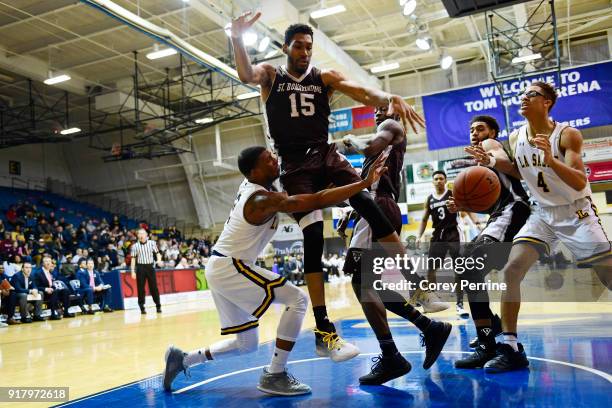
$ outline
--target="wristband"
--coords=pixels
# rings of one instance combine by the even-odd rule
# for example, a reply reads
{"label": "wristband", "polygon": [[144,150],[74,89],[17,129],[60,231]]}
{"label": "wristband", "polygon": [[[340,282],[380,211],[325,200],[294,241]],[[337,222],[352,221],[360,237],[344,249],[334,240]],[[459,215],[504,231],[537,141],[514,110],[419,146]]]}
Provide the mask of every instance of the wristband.
{"label": "wristband", "polygon": [[489,164],[485,165],[490,168],[494,168],[496,163],[496,160],[494,156],[490,156],[490,160]]}

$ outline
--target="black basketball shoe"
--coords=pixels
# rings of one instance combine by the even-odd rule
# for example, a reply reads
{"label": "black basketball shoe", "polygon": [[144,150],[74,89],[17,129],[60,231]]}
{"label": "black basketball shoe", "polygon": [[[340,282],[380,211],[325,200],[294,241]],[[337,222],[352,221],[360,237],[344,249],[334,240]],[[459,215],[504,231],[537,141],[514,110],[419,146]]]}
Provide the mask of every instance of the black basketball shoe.
{"label": "black basketball shoe", "polygon": [[411,371],[411,365],[399,352],[394,355],[389,357],[387,357],[380,355],[372,359],[373,363],[370,373],[358,378],[361,385],[379,385],[404,375]]}
{"label": "black basketball shoe", "polygon": [[458,360],[454,363],[455,368],[463,368],[467,369],[474,368],[483,368],[486,363],[496,357],[496,353],[494,349],[490,349],[480,345],[475,348],[474,352],[465,358]]}
{"label": "black basketball shoe", "polygon": [[493,374],[523,369],[529,367],[529,362],[527,358],[523,347],[521,343],[518,343],[518,351],[515,351],[509,344],[498,344],[497,351],[497,355],[492,359],[485,363],[484,368],[485,372]]}
{"label": "black basketball shoe", "polygon": [[452,328],[451,323],[432,321],[425,331],[425,332],[421,334],[421,346],[426,347],[425,358],[423,365],[423,369],[429,369],[435,362],[443,348],[448,338]]}

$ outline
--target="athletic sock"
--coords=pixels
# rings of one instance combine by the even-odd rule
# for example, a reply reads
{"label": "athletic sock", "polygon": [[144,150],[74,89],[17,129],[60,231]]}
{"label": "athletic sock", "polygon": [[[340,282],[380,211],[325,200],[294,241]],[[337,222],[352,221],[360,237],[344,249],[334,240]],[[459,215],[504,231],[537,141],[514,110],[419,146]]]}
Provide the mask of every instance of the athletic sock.
{"label": "athletic sock", "polygon": [[206,353],[206,349],[199,349],[190,352],[186,354],[184,361],[185,365],[190,366],[200,363],[203,363],[209,360],[207,357]]}
{"label": "athletic sock", "polygon": [[480,346],[487,351],[491,351],[495,349],[495,333],[490,325],[486,326],[477,327],[477,334]]}
{"label": "athletic sock", "polygon": [[275,347],[271,362],[268,369],[269,373],[280,373],[284,371],[287,363],[290,352],[279,348]]}
{"label": "athletic sock", "polygon": [[325,305],[321,306],[317,306],[313,307],[313,311],[315,319],[316,324],[316,328],[320,331],[331,333],[336,331],[334,325],[329,320],[327,313],[326,306]]}
{"label": "athletic sock", "polygon": [[391,357],[398,353],[398,350],[396,346],[392,337],[391,332],[378,338],[379,343],[382,353],[383,357]]}
{"label": "athletic sock", "polygon": [[517,333],[508,332],[504,332],[503,335],[503,339],[504,343],[510,345],[513,349],[513,350],[518,352],[518,344]]}
{"label": "athletic sock", "polygon": [[431,320],[423,315],[416,309],[405,301],[400,295],[392,291],[385,291],[380,297],[384,299],[383,303],[386,309],[410,321],[423,332],[427,329],[431,322]]}

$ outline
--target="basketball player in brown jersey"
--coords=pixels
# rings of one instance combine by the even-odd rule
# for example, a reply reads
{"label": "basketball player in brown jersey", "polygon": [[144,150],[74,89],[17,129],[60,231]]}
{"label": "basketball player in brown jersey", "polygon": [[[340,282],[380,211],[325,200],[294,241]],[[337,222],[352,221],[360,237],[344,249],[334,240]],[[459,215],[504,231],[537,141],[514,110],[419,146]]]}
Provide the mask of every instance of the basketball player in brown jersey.
{"label": "basketball player in brown jersey", "polygon": [[[390,115],[399,114],[405,130],[409,124],[416,133],[418,126],[424,127],[424,120],[399,96],[362,86],[334,70],[321,70],[311,65],[313,32],[309,26],[302,24],[291,25],[285,32],[283,51],[287,56],[287,65],[275,67],[265,62],[252,66],[241,37],[260,17],[260,12],[249,18],[252,13],[248,12],[233,20],[231,31],[232,42],[235,52],[236,66],[240,78],[243,82],[260,86],[269,134],[281,159],[281,182],[289,195],[313,193],[332,183],[338,186],[358,181],[360,177],[345,158],[337,152],[335,144],[327,144],[330,108],[329,101],[336,90],[363,104],[370,106],[388,105]],[[321,262],[323,247],[323,223],[321,210],[294,215],[304,234],[304,269],[316,323],[316,347],[318,356],[329,356],[335,361],[344,361],[357,355],[359,350],[339,337],[333,324],[329,321],[325,305],[324,281]],[[387,244],[395,254],[404,254],[404,249],[391,223],[365,190],[350,198],[350,204],[372,226],[374,239]]]}
{"label": "basketball player in brown jersey", "polygon": [[[405,300],[401,294],[383,287],[375,290],[374,281],[381,278],[373,273],[372,257],[364,254],[371,249],[377,250],[373,237],[372,230],[364,218],[359,217],[354,228],[344,267],[345,272],[352,275],[352,285],[366,317],[373,330],[380,345],[381,355],[373,359],[374,363],[369,373],[359,378],[360,383],[366,385],[379,385],[408,373],[411,369],[410,363],[399,353],[392,336],[387,319],[386,309],[411,322],[421,331],[422,343],[426,348],[423,368],[429,369],[436,360],[445,344],[452,328],[449,323],[434,321],[423,315]],[[390,118],[386,116],[388,106],[381,106],[376,109],[377,132],[369,141],[361,141],[356,138],[343,138],[344,144],[352,147],[365,156],[361,176],[367,178],[377,157],[383,152],[388,155],[385,164],[387,170],[380,179],[370,187],[370,192],[378,205],[387,215],[398,235],[402,228],[402,216],[398,204],[401,182],[401,175],[407,143],[404,133],[397,125],[397,117]],[[418,275],[404,275],[408,281],[415,281],[419,279]]]}

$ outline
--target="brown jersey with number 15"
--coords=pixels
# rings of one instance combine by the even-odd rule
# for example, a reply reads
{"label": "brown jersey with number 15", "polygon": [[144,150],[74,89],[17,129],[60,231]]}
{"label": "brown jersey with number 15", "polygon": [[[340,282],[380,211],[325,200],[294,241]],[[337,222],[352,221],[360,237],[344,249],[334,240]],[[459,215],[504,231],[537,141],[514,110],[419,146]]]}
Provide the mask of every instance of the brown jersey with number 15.
{"label": "brown jersey with number 15", "polygon": [[329,98],[333,90],[324,85],[319,69],[311,65],[301,77],[297,78],[290,74],[284,65],[275,68],[275,77],[268,96],[265,102],[265,116],[270,136],[276,149],[281,156],[306,150],[317,145],[327,144],[330,109]]}

